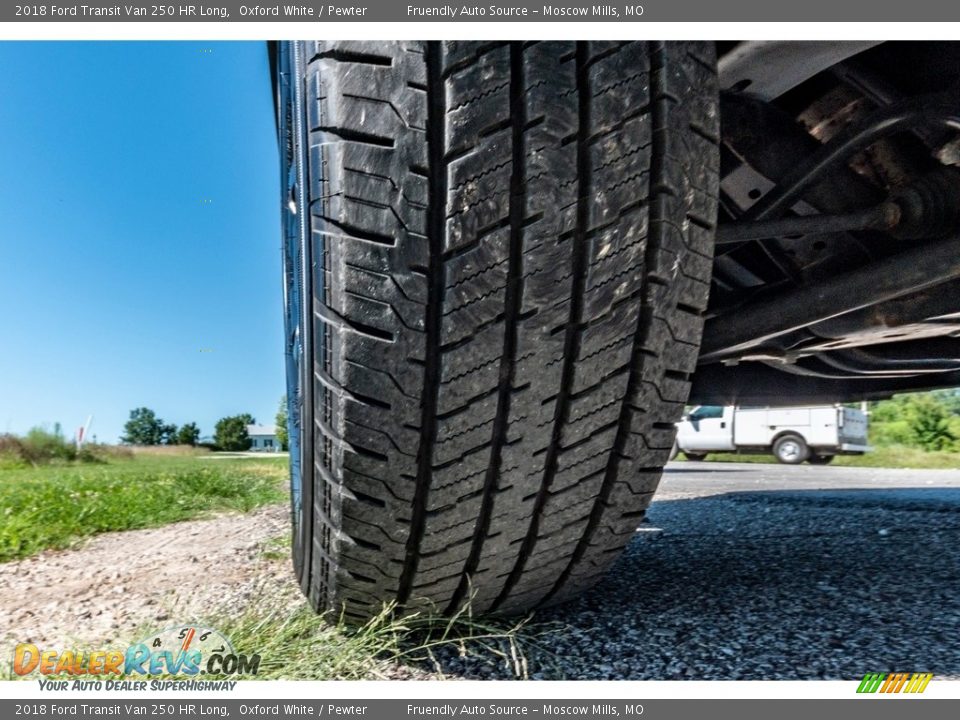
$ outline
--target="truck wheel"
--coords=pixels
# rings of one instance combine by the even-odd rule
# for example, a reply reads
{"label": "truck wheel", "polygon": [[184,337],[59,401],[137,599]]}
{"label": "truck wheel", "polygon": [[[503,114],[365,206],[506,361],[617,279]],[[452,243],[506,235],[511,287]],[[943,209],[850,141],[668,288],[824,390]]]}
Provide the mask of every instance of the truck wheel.
{"label": "truck wheel", "polygon": [[807,462],[812,465],[826,465],[832,462],[835,456],[833,455],[827,455],[813,454],[813,453],[808,457]]}
{"label": "truck wheel", "polygon": [[704,453],[694,453],[684,452],[685,457],[690,461],[700,462],[705,460],[708,454]]}
{"label": "truck wheel", "polygon": [[807,460],[810,455],[810,451],[804,439],[798,435],[792,434],[785,434],[776,440],[773,446],[773,452],[779,462],[785,464],[800,464]]}
{"label": "truck wheel", "polygon": [[695,366],[708,293],[718,190],[718,95],[713,44],[621,42],[312,42],[281,44],[278,53],[279,123],[284,154],[289,412],[298,457],[291,460],[295,568],[312,606],[360,620],[395,602],[402,612],[421,608],[450,613],[471,602],[474,611],[518,612],[569,598],[595,582],[633,535],[667,460]]}

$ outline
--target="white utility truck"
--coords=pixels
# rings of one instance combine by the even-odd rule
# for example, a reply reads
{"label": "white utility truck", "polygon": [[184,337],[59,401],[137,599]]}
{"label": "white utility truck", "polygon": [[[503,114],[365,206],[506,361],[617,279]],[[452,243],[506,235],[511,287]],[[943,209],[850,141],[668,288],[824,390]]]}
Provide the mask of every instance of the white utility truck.
{"label": "white utility truck", "polygon": [[689,460],[703,460],[708,453],[729,452],[758,453],[772,452],[780,463],[797,464],[807,461],[812,464],[827,464],[838,454],[863,454],[871,449],[867,443],[867,415],[860,410],[839,405],[828,405],[778,408],[747,406],[705,406],[697,406],[678,423],[674,454],[682,451]]}

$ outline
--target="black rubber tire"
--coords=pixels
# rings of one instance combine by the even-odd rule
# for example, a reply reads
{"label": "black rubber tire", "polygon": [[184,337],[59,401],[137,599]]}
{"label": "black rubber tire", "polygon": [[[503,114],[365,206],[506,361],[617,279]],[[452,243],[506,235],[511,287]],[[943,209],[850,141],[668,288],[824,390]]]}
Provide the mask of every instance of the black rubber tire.
{"label": "black rubber tire", "polygon": [[[395,602],[402,610],[425,608],[451,613],[470,600],[474,612],[517,612],[570,598],[599,579],[633,535],[667,462],[696,363],[709,287],[718,190],[718,97],[713,43],[578,42],[478,43],[317,42],[280,44],[280,118],[287,118],[284,201],[298,206],[287,212],[288,305],[307,287],[308,331],[289,347],[292,427],[301,429],[293,556],[301,585],[314,607],[360,620]],[[288,339],[303,328],[291,320]]]}
{"label": "black rubber tire", "polygon": [[809,457],[807,458],[807,462],[812,465],[826,465],[831,463],[834,459],[835,455],[822,455],[814,453],[811,453]]}
{"label": "black rubber tire", "polygon": [[779,463],[786,464],[800,464],[807,460],[810,456],[810,450],[803,438],[798,435],[789,433],[777,438],[773,445],[773,452]]}
{"label": "black rubber tire", "polygon": [[704,453],[692,453],[684,452],[684,455],[688,461],[700,462],[705,460],[708,454]]}

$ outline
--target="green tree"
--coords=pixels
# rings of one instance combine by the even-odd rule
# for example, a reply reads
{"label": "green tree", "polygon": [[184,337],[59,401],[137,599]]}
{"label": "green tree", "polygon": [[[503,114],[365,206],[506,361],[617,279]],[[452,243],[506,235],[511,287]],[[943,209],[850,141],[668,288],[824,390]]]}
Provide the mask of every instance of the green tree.
{"label": "green tree", "polygon": [[224,417],[217,422],[215,428],[215,443],[221,450],[240,451],[249,449],[251,442],[247,430],[247,425],[256,423],[252,415],[246,414]]}
{"label": "green tree", "polygon": [[179,444],[178,437],[179,437],[177,424],[163,424],[161,430],[162,445],[175,445]]}
{"label": "green tree", "polygon": [[187,423],[180,427],[176,437],[176,444],[181,445],[187,445],[194,446],[198,443],[200,435],[200,431],[198,427],[195,423],[191,422],[192,423]]}
{"label": "green tree", "polygon": [[169,436],[170,425],[165,425],[150,408],[140,407],[131,411],[129,419],[124,426],[124,435],[120,438],[123,443],[138,445],[158,445],[166,441]]}
{"label": "green tree", "polygon": [[950,450],[957,439],[950,426],[951,417],[946,405],[931,393],[912,397],[909,409],[909,424],[919,446],[929,451]]}
{"label": "green tree", "polygon": [[277,438],[281,445],[282,450],[288,450],[288,417],[287,396],[285,395],[281,398],[275,420]]}
{"label": "green tree", "polygon": [[960,388],[929,392],[901,394],[887,400],[871,402],[870,433],[872,442],[878,445],[902,445],[930,450],[960,450],[960,396]]}
{"label": "green tree", "polygon": [[931,395],[943,404],[948,413],[955,416],[960,417],[960,387],[932,392]]}

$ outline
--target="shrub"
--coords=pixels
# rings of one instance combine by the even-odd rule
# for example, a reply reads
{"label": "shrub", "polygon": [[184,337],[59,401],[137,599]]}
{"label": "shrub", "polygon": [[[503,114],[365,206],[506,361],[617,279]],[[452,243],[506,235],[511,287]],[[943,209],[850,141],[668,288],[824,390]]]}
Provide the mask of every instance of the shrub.
{"label": "shrub", "polygon": [[898,395],[890,399],[873,403],[870,418],[870,434],[872,442],[879,446],[901,446],[919,448],[929,452],[944,451],[960,451],[960,416],[956,410],[960,405],[960,397],[956,390]]}
{"label": "shrub", "polygon": [[870,442],[876,446],[912,446],[915,439],[914,434],[907,419],[887,422],[873,422],[871,417],[870,432]]}
{"label": "shrub", "polygon": [[103,463],[110,460],[132,458],[134,453],[128,448],[89,443],[85,445],[78,451],[73,442],[64,438],[57,428],[52,432],[40,427],[32,428],[23,438],[10,434],[0,435],[0,468],[8,469],[57,463],[83,462],[88,463]]}
{"label": "shrub", "polygon": [[919,446],[929,451],[950,450],[958,438],[953,433],[951,427],[951,417],[945,405],[930,395],[917,397],[913,402],[909,419],[911,429]]}
{"label": "shrub", "polygon": [[34,427],[20,440],[21,448],[20,452],[23,460],[32,465],[36,465],[59,461],[68,462],[76,460],[76,449],[73,443],[67,441],[59,431],[59,427],[52,432],[40,427]]}
{"label": "shrub", "polygon": [[99,463],[108,462],[115,460],[129,460],[134,458],[134,453],[132,448],[127,447],[102,444],[89,443],[83,445],[77,455],[77,460],[84,462],[95,462]]}
{"label": "shrub", "polygon": [[11,434],[2,434],[0,437],[0,469],[12,469],[28,466],[22,456],[22,445],[19,438]]}

